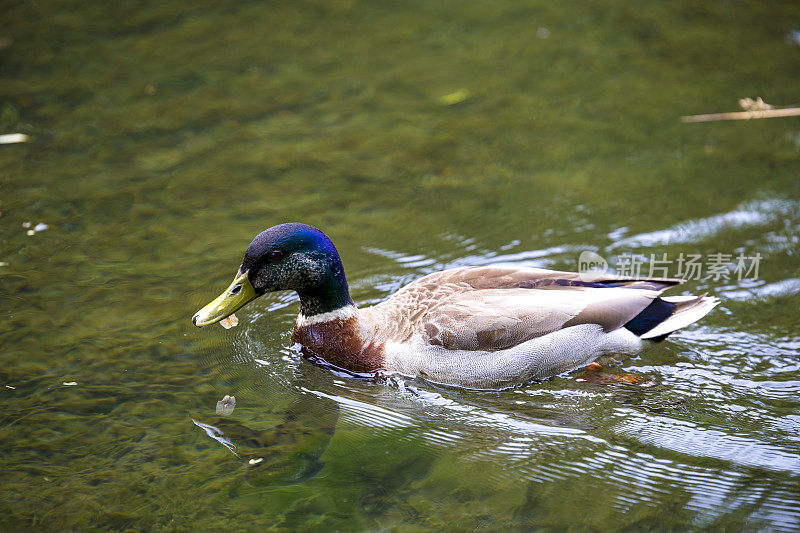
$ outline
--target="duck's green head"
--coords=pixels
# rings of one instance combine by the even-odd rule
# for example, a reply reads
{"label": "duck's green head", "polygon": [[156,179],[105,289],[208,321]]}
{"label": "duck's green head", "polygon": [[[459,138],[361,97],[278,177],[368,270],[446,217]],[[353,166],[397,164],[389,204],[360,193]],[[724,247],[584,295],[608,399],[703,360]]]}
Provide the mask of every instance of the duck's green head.
{"label": "duck's green head", "polygon": [[350,297],[343,267],[338,252],[328,237],[319,229],[300,223],[285,223],[267,229],[254,238],[247,249],[242,263],[231,285],[218,297],[199,311],[191,320],[196,326],[201,327],[215,323],[229,316],[249,302],[268,292],[284,290],[294,290],[299,294],[301,302],[301,312],[306,316],[332,311],[353,303]]}

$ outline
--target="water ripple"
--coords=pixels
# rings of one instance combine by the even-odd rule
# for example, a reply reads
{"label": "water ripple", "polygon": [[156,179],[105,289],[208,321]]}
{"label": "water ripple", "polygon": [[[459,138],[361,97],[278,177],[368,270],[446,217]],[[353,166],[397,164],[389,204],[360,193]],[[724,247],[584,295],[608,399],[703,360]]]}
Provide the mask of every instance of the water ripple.
{"label": "water ripple", "polygon": [[620,248],[631,248],[661,246],[671,244],[697,243],[714,237],[724,231],[763,226],[782,220],[788,217],[796,217],[800,210],[800,202],[792,200],[775,198],[745,202],[732,211],[696,220],[691,220],[678,224],[666,229],[631,236],[617,241],[608,247],[609,250]]}
{"label": "water ripple", "polygon": [[645,417],[633,410],[620,408],[617,412],[623,418],[615,428],[615,432],[662,449],[667,449],[692,456],[717,459],[747,466],[800,474],[800,455],[787,452],[779,447],[762,442],[756,438],[731,435],[716,429],[699,427],[691,422],[660,416]]}

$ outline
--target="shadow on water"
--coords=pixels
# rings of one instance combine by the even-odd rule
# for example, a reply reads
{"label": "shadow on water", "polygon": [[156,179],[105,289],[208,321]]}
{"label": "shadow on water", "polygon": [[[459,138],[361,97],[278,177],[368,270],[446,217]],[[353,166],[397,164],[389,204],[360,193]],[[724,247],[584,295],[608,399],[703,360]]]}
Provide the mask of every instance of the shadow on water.
{"label": "shadow on water", "polygon": [[[288,407],[269,414],[281,417],[278,424],[263,430],[255,428],[265,422],[256,417],[245,424],[236,420],[235,409],[230,408],[230,412],[221,413],[220,405],[225,399],[218,403],[217,416],[198,416],[192,419],[193,423],[231,452],[244,465],[244,479],[249,486],[262,488],[300,483],[315,477],[325,466],[321,458],[334,434],[339,415],[339,406],[335,401],[300,390],[296,390]],[[295,385],[301,386],[305,383],[301,375]]]}

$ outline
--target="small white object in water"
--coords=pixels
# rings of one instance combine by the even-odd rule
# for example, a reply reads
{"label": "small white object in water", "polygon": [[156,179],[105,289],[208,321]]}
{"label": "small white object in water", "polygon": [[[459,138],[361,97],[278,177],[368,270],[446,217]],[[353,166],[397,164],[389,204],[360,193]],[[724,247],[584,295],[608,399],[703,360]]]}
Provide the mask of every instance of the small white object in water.
{"label": "small white object in water", "polygon": [[222,400],[218,401],[216,405],[216,414],[222,416],[226,416],[231,414],[234,410],[236,401],[235,396],[225,395]]}
{"label": "small white object in water", "polygon": [[27,142],[31,139],[28,135],[18,133],[12,134],[6,134],[0,135],[0,144],[11,144]]}
{"label": "small white object in water", "polygon": [[764,111],[774,109],[774,106],[767,104],[760,96],[755,100],[749,98],[745,98],[739,99],[739,103],[742,108],[746,111]]}
{"label": "small white object in water", "polygon": [[[40,232],[48,229],[50,227],[46,224],[41,222],[34,227],[26,232],[28,236],[31,236],[38,232]],[[27,221],[22,224],[23,228],[31,228],[32,224],[30,221]]]}
{"label": "small white object in water", "polygon": [[231,315],[224,319],[220,320],[220,325],[226,329],[229,329],[233,327],[237,326],[239,321],[235,314],[231,314]]}
{"label": "small white object in water", "polygon": [[255,465],[261,463],[263,460],[263,458],[253,458],[248,461],[248,463],[251,465]]}
{"label": "small white object in water", "polygon": [[63,382],[62,385],[65,386],[74,386],[78,385],[78,383],[73,381],[74,382]]}

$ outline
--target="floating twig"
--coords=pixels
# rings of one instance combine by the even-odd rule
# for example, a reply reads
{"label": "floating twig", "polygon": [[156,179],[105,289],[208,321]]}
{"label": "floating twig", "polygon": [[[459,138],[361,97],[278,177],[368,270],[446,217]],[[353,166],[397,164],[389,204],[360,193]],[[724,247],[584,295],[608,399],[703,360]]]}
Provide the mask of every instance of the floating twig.
{"label": "floating twig", "polygon": [[794,116],[800,116],[800,107],[793,107],[777,109],[775,107],[764,102],[760,96],[755,100],[748,98],[739,99],[739,104],[745,110],[740,112],[735,112],[682,116],[681,119],[684,123],[705,122],[728,120],[744,120],[766,118],[772,118]]}

